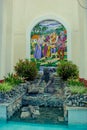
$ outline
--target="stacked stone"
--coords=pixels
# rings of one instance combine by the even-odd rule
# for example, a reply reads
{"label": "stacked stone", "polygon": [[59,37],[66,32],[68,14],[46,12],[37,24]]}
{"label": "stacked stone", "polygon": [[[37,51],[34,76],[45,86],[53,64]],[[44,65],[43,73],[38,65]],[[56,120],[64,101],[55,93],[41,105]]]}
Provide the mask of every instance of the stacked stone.
{"label": "stacked stone", "polygon": [[78,94],[70,94],[66,96],[66,99],[64,103],[68,106],[79,107],[87,107],[87,94],[82,94],[84,95]]}
{"label": "stacked stone", "polygon": [[53,84],[55,88],[56,87],[61,87],[61,78],[59,77],[55,77],[54,80]]}
{"label": "stacked stone", "polygon": [[30,105],[26,107],[22,107],[21,112],[20,118],[24,119],[29,118],[36,118],[40,115],[39,108],[38,106],[32,106]]}
{"label": "stacked stone", "polygon": [[63,100],[56,96],[57,95],[45,94],[38,94],[35,96],[24,96],[22,100],[22,105],[24,106],[28,105],[32,105],[36,106],[35,105],[39,106],[43,106],[47,107],[45,106],[50,107],[63,107]]}
{"label": "stacked stone", "polygon": [[0,94],[0,103],[5,103],[3,102],[7,103],[11,103],[12,102],[19,97],[19,96],[24,94],[25,92],[26,94],[27,84],[28,83],[23,83],[19,85],[14,87],[10,92],[3,93],[2,91]]}

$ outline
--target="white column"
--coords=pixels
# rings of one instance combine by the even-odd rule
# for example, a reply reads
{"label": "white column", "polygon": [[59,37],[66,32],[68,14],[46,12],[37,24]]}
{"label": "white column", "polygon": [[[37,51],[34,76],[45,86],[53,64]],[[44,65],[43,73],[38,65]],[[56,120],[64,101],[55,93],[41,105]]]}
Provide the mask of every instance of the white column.
{"label": "white column", "polygon": [[84,0],[82,4],[81,2],[82,6],[81,8],[80,6],[80,12],[82,15],[81,19],[82,23],[81,22],[82,26],[81,24],[82,28],[82,31],[80,32],[82,36],[81,50],[81,59],[80,59],[83,72],[84,76],[83,74],[83,78],[87,79],[87,0]]}
{"label": "white column", "polygon": [[[2,42],[2,12],[3,8],[2,10],[3,6],[2,8],[3,2],[3,0],[0,0],[0,72],[1,72],[1,54]],[[0,77],[1,77],[1,73],[0,73]]]}
{"label": "white column", "polygon": [[[80,72],[80,77],[83,78],[87,79],[87,48],[86,50],[87,46],[87,17],[86,19],[87,15],[86,17],[87,13],[87,9],[83,8],[84,5],[85,7],[85,3],[82,3],[79,4],[78,2],[78,6],[79,18],[79,24],[80,30],[79,31],[80,35],[79,40],[80,38],[80,43],[77,44],[80,44],[80,58],[79,56],[80,60],[79,58],[80,62],[79,68]],[[82,6],[80,5],[80,4],[82,4]]]}
{"label": "white column", "polygon": [[0,0],[0,21],[1,19],[0,24],[0,79],[3,79],[3,75],[4,76],[8,73],[12,71],[13,63],[12,65],[13,61],[13,37],[12,37],[13,35],[12,30],[13,32],[12,28],[13,30],[13,16],[12,18],[13,14],[12,16],[13,10],[13,0]]}
{"label": "white column", "polygon": [[85,8],[86,6],[85,12],[84,25],[84,34],[85,42],[84,40],[85,45],[84,52],[85,56],[84,54],[84,67],[85,71],[84,76],[87,81],[87,0],[85,0]]}
{"label": "white column", "polygon": [[6,54],[5,69],[6,74],[7,73],[12,72],[13,64],[13,0],[6,0],[6,4],[5,2],[6,6],[6,16],[7,14],[6,21],[7,21],[6,24]]}
{"label": "white column", "polygon": [[0,0],[0,79],[3,79],[3,77],[5,73],[5,42],[3,42],[3,38],[4,28],[3,24],[4,25],[3,21],[5,21],[4,16],[5,15],[4,8],[4,0]]}

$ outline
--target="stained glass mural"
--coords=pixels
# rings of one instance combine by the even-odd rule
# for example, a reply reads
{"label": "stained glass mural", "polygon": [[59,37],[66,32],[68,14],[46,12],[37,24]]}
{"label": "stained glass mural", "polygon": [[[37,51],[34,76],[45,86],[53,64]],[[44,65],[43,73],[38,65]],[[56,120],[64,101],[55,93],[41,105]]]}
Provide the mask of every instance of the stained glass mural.
{"label": "stained glass mural", "polygon": [[58,63],[58,61],[60,61],[62,59],[66,60],[67,58],[67,31],[65,27],[64,28],[63,24],[57,21],[49,19],[50,20],[46,20],[42,21],[33,27],[32,31],[31,32],[31,46],[30,44],[31,52],[31,60],[35,61],[41,66],[49,66],[56,67]]}

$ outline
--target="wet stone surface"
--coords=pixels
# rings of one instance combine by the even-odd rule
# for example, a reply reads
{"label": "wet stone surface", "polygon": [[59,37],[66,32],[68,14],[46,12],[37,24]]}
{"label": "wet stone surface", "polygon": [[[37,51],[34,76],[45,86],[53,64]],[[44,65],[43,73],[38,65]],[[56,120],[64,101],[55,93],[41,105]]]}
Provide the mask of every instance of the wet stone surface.
{"label": "wet stone surface", "polygon": [[44,106],[55,107],[63,107],[63,99],[60,97],[54,94],[54,95],[48,93],[44,93],[42,94],[38,94],[34,95],[24,96],[22,100],[22,104],[23,106],[30,105]]}
{"label": "wet stone surface", "polygon": [[13,117],[12,116],[11,120],[16,121],[21,121],[33,123],[37,123],[48,124],[65,124],[66,122],[64,120],[63,114],[64,115],[62,107],[61,109],[54,107],[39,107],[39,113],[40,113],[36,118],[32,118],[32,115],[31,118],[29,114],[30,113],[26,113],[29,115],[29,117],[25,118],[21,118],[21,110],[17,113],[15,113]]}

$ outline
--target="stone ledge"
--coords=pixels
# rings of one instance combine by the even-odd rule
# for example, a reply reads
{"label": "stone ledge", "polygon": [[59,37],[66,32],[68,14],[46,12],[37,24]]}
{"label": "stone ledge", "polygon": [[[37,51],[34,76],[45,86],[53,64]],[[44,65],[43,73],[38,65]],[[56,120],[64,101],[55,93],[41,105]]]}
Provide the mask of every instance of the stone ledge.
{"label": "stone ledge", "polygon": [[0,103],[0,120],[2,120],[6,121],[11,118],[12,115],[19,109],[20,109],[20,108],[22,105],[22,98],[25,93],[22,94],[14,99],[12,102],[8,103]]}
{"label": "stone ledge", "polygon": [[64,117],[66,121],[67,119],[68,124],[87,124],[87,107],[74,107],[64,106]]}
{"label": "stone ledge", "polygon": [[72,107],[66,106],[66,110],[87,110],[87,107]]}

